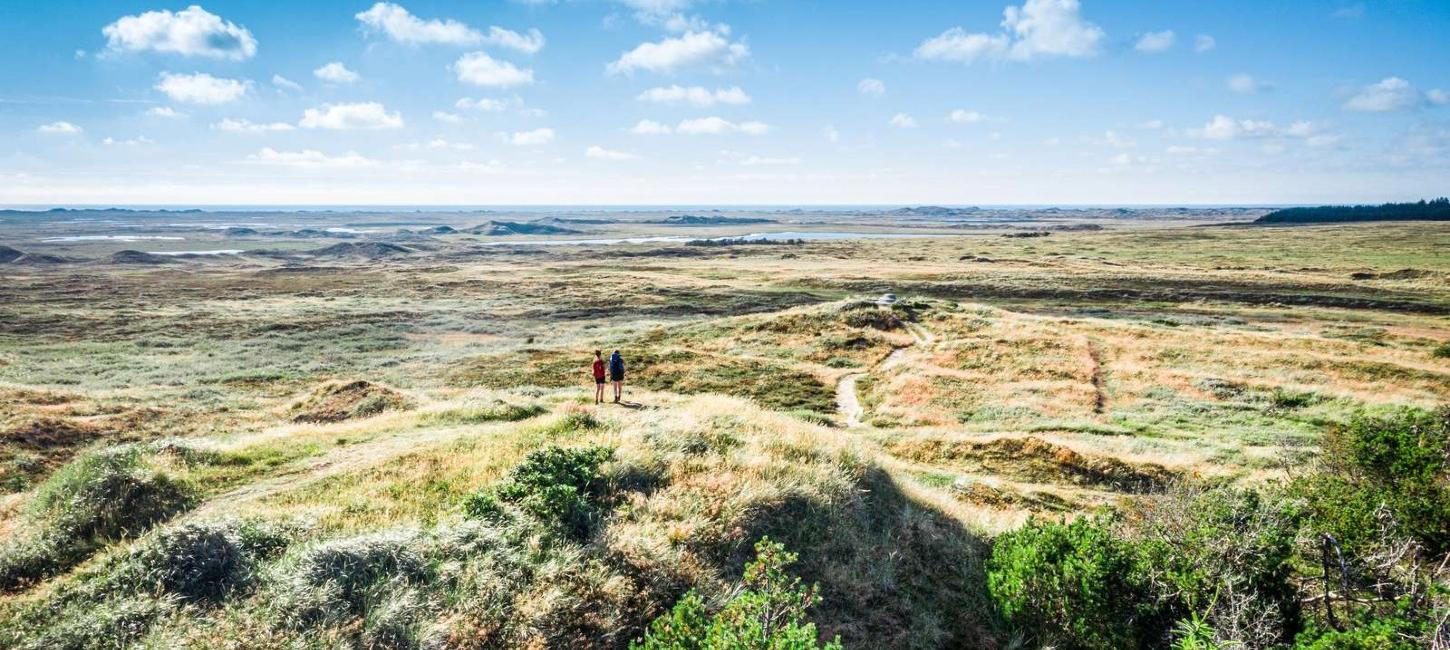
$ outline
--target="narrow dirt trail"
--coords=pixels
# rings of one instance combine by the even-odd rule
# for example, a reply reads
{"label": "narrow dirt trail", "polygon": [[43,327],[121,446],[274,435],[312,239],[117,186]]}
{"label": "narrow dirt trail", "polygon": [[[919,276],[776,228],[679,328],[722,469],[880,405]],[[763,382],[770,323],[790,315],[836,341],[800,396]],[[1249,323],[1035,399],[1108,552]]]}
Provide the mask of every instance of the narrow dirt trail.
{"label": "narrow dirt trail", "polygon": [[461,426],[425,429],[382,435],[370,441],[337,449],[317,457],[305,460],[265,478],[245,484],[212,496],[184,517],[198,518],[225,513],[243,505],[310,484],[325,478],[381,464],[405,454],[424,449],[431,445],[448,442],[471,436],[486,435],[504,429],[504,424],[479,426]]}
{"label": "narrow dirt trail", "polygon": [[863,427],[864,410],[860,403],[857,388],[858,381],[872,371],[887,370],[895,367],[905,361],[909,350],[928,348],[935,344],[937,339],[934,333],[918,323],[902,323],[904,327],[914,340],[913,345],[895,349],[873,368],[866,371],[847,374],[841,377],[836,388],[836,401],[839,413],[847,428]]}

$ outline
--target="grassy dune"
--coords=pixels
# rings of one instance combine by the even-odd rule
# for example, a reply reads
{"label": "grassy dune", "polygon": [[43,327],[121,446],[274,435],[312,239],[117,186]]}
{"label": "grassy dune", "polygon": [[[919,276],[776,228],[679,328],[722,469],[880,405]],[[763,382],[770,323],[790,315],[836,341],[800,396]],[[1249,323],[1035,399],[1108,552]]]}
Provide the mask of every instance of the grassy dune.
{"label": "grassy dune", "polygon": [[[1013,631],[989,600],[984,566],[994,538],[1032,518],[1071,518],[1105,507],[1127,510],[1186,481],[1254,487],[1314,461],[1326,433],[1360,415],[1433,408],[1450,398],[1449,233],[1435,226],[1398,224],[1284,229],[1160,228],[1063,233],[1028,240],[987,235],[925,240],[812,242],[802,246],[706,248],[683,257],[653,245],[522,252],[449,243],[415,259],[288,265],[260,258],[179,266],[0,269],[0,647],[624,647],[692,588],[716,609],[736,593],[756,542],[766,535],[801,556],[793,570],[821,591],[809,619],[850,647],[1010,647]],[[629,406],[593,406],[586,371],[593,350],[619,348],[630,362]],[[579,493],[529,494],[528,468],[602,448],[598,465],[578,466]],[[837,382],[855,376],[865,425],[849,428],[836,403]],[[904,299],[888,311],[862,300],[889,290]]]}

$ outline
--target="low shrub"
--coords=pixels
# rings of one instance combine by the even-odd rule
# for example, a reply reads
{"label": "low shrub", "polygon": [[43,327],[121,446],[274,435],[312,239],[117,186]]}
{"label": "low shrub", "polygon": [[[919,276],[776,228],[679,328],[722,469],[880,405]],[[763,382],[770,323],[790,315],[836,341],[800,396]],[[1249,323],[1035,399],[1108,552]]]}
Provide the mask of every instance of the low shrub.
{"label": "low shrub", "polygon": [[805,618],[807,611],[821,601],[816,585],[804,587],[799,579],[786,572],[798,557],[767,537],[760,540],[755,547],[757,558],[746,567],[740,591],[717,612],[711,615],[701,596],[695,591],[687,592],[669,612],[653,621],[644,637],[631,643],[630,650],[800,650],[820,648],[838,650],[842,647],[839,639],[822,644],[816,626]]}
{"label": "low shrub", "polygon": [[295,626],[342,622],[356,616],[366,616],[395,593],[428,578],[430,569],[424,553],[418,548],[418,535],[407,530],[336,540],[317,544],[300,552],[291,566],[284,570],[286,587],[280,612],[283,620]]}
{"label": "low shrub", "polygon": [[1025,633],[1038,633],[1041,644],[1072,648],[1115,650],[1149,645],[1141,641],[1161,638],[1159,614],[1141,570],[1135,549],[1114,534],[1110,519],[1084,517],[1067,524],[1033,520],[997,539],[987,566],[987,587],[1006,623]]}
{"label": "low shrub", "polygon": [[40,487],[30,508],[25,514],[25,528],[0,550],[0,589],[13,589],[48,577],[77,564],[107,542],[133,537],[192,505],[196,492],[188,482],[164,470],[140,446],[127,445],[86,454],[61,469]]}
{"label": "low shrub", "polygon": [[554,527],[573,539],[584,539],[593,531],[601,516],[600,505],[607,493],[607,482],[599,467],[613,458],[613,449],[605,447],[567,448],[552,446],[531,453],[498,484],[470,496],[464,503],[465,512],[473,517],[494,518],[503,513],[505,504]]}
{"label": "low shrub", "polygon": [[232,590],[248,583],[251,578],[252,564],[234,527],[226,524],[211,523],[207,524],[187,524],[162,531],[138,550],[136,558],[142,584],[153,585],[159,591],[175,595],[189,602],[217,602],[226,597]]}
{"label": "low shrub", "polygon": [[1307,499],[1312,527],[1317,531],[1332,535],[1342,547],[1352,552],[1368,549],[1387,533],[1412,540],[1436,557],[1450,553],[1450,406],[1434,411],[1406,410],[1381,418],[1358,417],[1332,431],[1325,442],[1324,471],[1298,480],[1297,490]]}

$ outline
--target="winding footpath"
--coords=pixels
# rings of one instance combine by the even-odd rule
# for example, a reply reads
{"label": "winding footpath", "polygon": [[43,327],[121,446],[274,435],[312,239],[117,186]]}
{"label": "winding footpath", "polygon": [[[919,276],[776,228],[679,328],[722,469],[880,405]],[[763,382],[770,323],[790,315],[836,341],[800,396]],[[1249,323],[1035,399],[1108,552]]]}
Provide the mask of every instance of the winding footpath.
{"label": "winding footpath", "polygon": [[[857,388],[858,380],[867,375],[871,370],[847,374],[841,377],[836,388],[836,400],[839,413],[847,429],[863,426],[864,410],[860,403]],[[904,361],[907,351],[913,348],[930,346],[935,343],[936,337],[931,331],[916,323],[903,323],[904,328],[912,335],[914,342],[912,346],[896,348],[873,369],[886,370],[894,367]]]}

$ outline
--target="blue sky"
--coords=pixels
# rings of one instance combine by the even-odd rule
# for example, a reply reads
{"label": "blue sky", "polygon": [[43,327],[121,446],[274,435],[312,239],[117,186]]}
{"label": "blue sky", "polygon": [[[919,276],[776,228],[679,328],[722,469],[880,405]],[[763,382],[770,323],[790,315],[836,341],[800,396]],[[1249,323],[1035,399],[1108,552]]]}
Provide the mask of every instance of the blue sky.
{"label": "blue sky", "polygon": [[1450,2],[1019,0],[986,2],[747,0],[366,1],[157,3],[151,2],[7,2],[0,9],[0,122],[0,204],[324,204],[473,205],[500,204],[1150,204],[1352,202],[1418,198],[1446,193],[1450,152]]}

